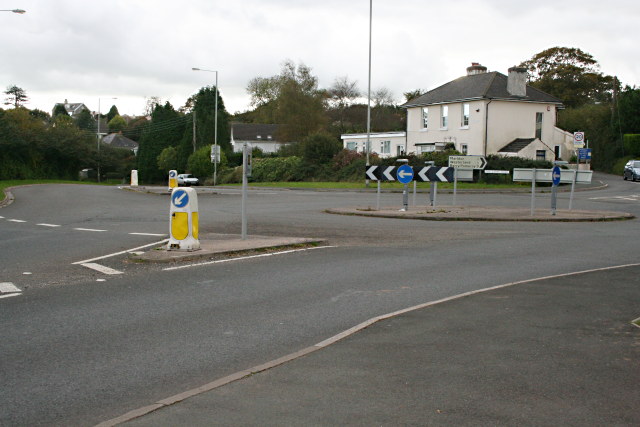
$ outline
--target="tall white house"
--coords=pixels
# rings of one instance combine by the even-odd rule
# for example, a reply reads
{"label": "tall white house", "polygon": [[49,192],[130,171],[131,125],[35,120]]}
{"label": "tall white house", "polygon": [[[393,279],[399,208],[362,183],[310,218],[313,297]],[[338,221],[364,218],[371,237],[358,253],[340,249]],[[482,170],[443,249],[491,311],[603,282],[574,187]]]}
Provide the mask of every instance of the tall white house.
{"label": "tall white house", "polygon": [[487,72],[487,68],[474,62],[467,70],[466,75],[443,85],[403,104],[407,111],[406,152],[418,154],[444,149],[447,144],[453,144],[458,151],[470,155],[486,155],[495,154],[545,160],[570,159],[573,149],[573,135],[556,127],[556,117],[558,109],[562,108],[562,100],[527,85],[527,69],[519,67],[510,68],[507,75],[497,72]]}

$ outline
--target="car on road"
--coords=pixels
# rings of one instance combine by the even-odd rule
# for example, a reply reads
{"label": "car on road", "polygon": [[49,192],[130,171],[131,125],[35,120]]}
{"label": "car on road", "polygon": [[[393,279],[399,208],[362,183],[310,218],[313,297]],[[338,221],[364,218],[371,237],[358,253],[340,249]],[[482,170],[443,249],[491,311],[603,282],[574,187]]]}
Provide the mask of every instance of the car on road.
{"label": "car on road", "polygon": [[179,174],[177,177],[177,182],[178,186],[195,186],[199,185],[199,179],[195,177],[191,174]]}
{"label": "car on road", "polygon": [[634,181],[640,178],[640,160],[631,160],[624,166],[623,179],[625,180],[630,179]]}

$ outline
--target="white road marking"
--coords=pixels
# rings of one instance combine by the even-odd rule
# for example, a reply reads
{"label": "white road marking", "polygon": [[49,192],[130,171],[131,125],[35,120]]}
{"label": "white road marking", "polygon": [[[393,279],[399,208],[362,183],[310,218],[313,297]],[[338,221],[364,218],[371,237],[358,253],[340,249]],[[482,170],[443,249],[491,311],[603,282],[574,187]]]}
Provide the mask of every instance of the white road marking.
{"label": "white road marking", "polygon": [[148,236],[152,236],[161,237],[166,236],[166,234],[162,234],[146,233],[139,233],[133,232],[127,234],[133,235]]}
{"label": "white road marking", "polygon": [[22,292],[21,290],[12,283],[10,282],[0,282],[0,293],[18,293]]}
{"label": "white road marking", "polygon": [[300,249],[296,249],[277,252],[234,258],[225,259],[184,265],[173,267],[164,268],[163,271],[170,271],[194,267],[237,261],[251,259],[273,256],[305,251],[318,249],[333,248],[337,246],[321,246],[319,247],[313,247]]}
{"label": "white road marking", "polygon": [[32,275],[32,272],[23,272],[23,275]]}
{"label": "white road marking", "polygon": [[41,223],[37,224],[38,226],[51,227],[60,227],[61,225],[52,224],[44,223]]}
{"label": "white road marking", "polygon": [[10,294],[0,295],[0,299],[12,297],[19,296],[23,294],[21,293],[12,293]]}
{"label": "white road marking", "polygon": [[27,221],[23,220],[15,219],[10,219],[7,221],[12,222],[20,223],[24,223]]}
{"label": "white road marking", "polygon": [[99,229],[81,228],[73,228],[73,230],[82,231],[99,232],[105,232],[108,230]]}
{"label": "white road marking", "polygon": [[89,268],[102,273],[104,274],[111,275],[123,274],[123,272],[98,264],[94,263],[83,263],[82,266]]}
{"label": "white road marking", "polygon": [[151,246],[158,245],[168,242],[169,239],[164,239],[164,240],[157,242],[152,243],[134,248],[114,253],[94,258],[76,262],[72,263],[72,265],[91,263],[91,262],[116,256],[135,251],[146,248]]}

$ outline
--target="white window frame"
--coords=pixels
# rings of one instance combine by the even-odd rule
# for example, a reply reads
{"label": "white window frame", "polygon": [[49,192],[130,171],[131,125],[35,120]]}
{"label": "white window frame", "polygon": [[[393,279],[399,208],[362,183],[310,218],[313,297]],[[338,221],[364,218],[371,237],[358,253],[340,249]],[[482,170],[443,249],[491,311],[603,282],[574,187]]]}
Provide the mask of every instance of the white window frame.
{"label": "white window frame", "polygon": [[446,130],[448,127],[448,106],[446,105],[442,105],[440,111],[440,124],[441,129]]}
{"label": "white window frame", "polygon": [[464,153],[464,155],[468,154],[468,144],[461,144],[461,151],[463,155]]}
{"label": "white window frame", "polygon": [[357,151],[358,147],[358,142],[354,141],[349,141],[348,143],[347,141],[346,147],[348,150]]}
{"label": "white window frame", "polygon": [[428,107],[423,107],[422,110],[422,129],[427,130],[428,128],[428,117],[429,113],[428,111]]}
{"label": "white window frame", "polygon": [[391,141],[389,140],[385,141],[381,141],[380,144],[380,154],[391,154]]}
{"label": "white window frame", "polygon": [[542,134],[544,118],[544,113],[542,112],[536,112],[535,131],[535,138],[542,140]]}
{"label": "white window frame", "polygon": [[464,103],[462,104],[461,113],[461,128],[465,129],[469,129],[470,113],[470,104],[468,103]]}

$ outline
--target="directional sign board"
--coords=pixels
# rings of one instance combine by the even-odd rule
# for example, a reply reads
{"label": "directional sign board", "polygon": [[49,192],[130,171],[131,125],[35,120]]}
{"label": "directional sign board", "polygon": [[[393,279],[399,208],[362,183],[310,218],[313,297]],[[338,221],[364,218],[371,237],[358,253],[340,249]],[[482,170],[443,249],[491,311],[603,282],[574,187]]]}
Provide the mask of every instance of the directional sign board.
{"label": "directional sign board", "polygon": [[592,156],[591,157],[592,151],[592,149],[588,148],[582,148],[578,149],[578,159],[581,160],[591,160]]}
{"label": "directional sign board", "polygon": [[[584,171],[580,170],[578,171],[566,169],[561,169],[560,178],[560,183],[572,183],[574,179],[574,172],[575,174],[576,183],[591,183],[593,171]],[[514,168],[513,173],[513,182],[532,182],[533,174],[534,169],[530,169]],[[535,182],[552,182],[552,169],[535,169]]]}
{"label": "directional sign board", "polygon": [[396,181],[396,166],[367,166],[365,170],[365,178],[375,181]]}
{"label": "directional sign board", "polygon": [[467,155],[469,156],[449,156],[449,167],[461,169],[483,169],[486,167],[487,163],[486,159],[482,156]]}
{"label": "directional sign board", "polygon": [[398,168],[397,173],[397,179],[400,183],[407,184],[411,182],[414,176],[414,172],[411,166],[407,165],[403,165]]}
{"label": "directional sign board", "polygon": [[178,208],[182,208],[186,206],[187,205],[189,201],[189,197],[186,191],[182,189],[179,189],[174,191],[171,197],[172,202],[174,206]]}

